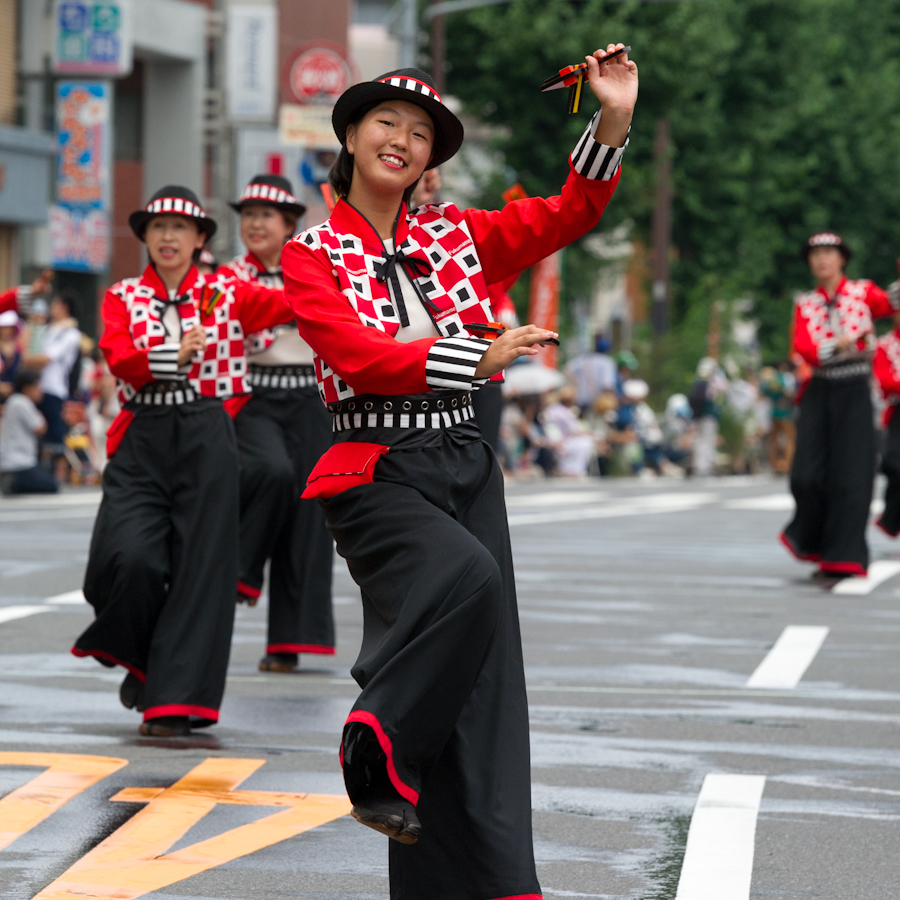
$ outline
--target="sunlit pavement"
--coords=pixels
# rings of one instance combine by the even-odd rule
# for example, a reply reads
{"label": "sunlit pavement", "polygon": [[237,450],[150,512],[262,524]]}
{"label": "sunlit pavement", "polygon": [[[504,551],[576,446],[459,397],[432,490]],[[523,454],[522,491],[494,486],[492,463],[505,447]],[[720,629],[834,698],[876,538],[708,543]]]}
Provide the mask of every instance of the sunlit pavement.
{"label": "sunlit pavement", "polygon": [[[674,898],[681,877],[679,900],[740,897],[897,898],[900,837],[900,566],[881,565],[870,583],[830,594],[809,582],[809,568],[791,561],[775,537],[791,512],[784,481],[738,478],[694,481],[544,481],[509,487],[509,503],[530,694],[536,851],[545,898]],[[0,500],[0,796],[0,896],[10,900],[132,897],[266,900],[387,898],[387,841],[347,817],[337,754],[341,725],[357,691],[348,674],[362,635],[358,596],[341,560],[336,560],[337,657],[304,657],[297,676],[264,675],[256,670],[265,635],[265,608],[239,609],[222,723],[189,739],[165,742],[137,736],[138,716],[122,708],[116,693],[122,674],[68,654],[73,639],[90,620],[90,610],[74,593],[80,585],[98,495],[77,493],[49,499]],[[891,564],[900,548],[872,529],[873,558]]]}

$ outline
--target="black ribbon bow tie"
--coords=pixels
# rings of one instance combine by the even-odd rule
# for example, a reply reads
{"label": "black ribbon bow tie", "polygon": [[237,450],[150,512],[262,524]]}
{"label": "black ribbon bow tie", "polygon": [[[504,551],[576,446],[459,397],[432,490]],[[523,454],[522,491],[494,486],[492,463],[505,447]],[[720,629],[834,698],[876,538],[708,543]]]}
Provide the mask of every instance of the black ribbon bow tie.
{"label": "black ribbon bow tie", "polygon": [[417,257],[409,256],[399,251],[393,254],[389,254],[383,259],[374,263],[375,279],[380,283],[388,282],[389,288],[397,307],[402,328],[408,327],[410,323],[400,284],[397,267],[402,266],[405,270],[416,293],[425,306],[433,312],[437,312],[438,308],[420,289],[416,279],[431,274],[433,268],[428,261]]}
{"label": "black ribbon bow tie", "polygon": [[[177,307],[186,302],[192,302],[192,298],[189,292],[173,298],[167,298],[155,297],[155,299],[163,305],[162,313],[160,316],[160,321],[167,337],[172,337],[169,332],[165,322],[165,314],[169,306]],[[181,323],[182,337],[183,335],[183,325]],[[181,317],[179,312],[179,321],[181,322]]]}

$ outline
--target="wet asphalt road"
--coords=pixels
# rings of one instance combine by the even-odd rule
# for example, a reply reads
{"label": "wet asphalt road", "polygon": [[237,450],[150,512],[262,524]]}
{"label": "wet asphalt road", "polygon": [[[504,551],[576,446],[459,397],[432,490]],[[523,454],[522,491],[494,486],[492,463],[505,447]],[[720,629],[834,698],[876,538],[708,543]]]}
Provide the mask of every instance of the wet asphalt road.
{"label": "wet asphalt road", "polygon": [[[733,479],[702,481],[542,482],[508,489],[531,706],[534,820],[539,873],[546,898],[675,898],[690,818],[705,774],[717,772],[766,776],[756,832],[750,897],[894,899],[900,892],[900,576],[860,596],[830,594],[808,581],[809,568],[791,561],[774,538],[790,514],[783,481]],[[189,739],[167,742],[137,736],[138,717],[117,702],[120,673],[68,655],[70,643],[91,618],[86,604],[44,602],[80,587],[97,495],[84,492],[46,500],[0,500],[0,620],[8,607],[41,607],[41,611],[0,622],[0,751],[101,756],[128,761],[0,850],[0,897],[30,900],[104,839],[127,825],[143,804],[109,800],[123,788],[167,788],[210,757],[263,761],[239,790],[341,795],[337,749],[341,725],[357,693],[348,673],[362,636],[358,596],[341,560],[335,560],[339,650],[335,658],[304,657],[297,676],[264,675],[255,670],[265,637],[265,608],[238,611],[227,695],[220,725]],[[108,869],[109,897],[384,900],[387,896],[387,840],[342,816],[146,894],[135,888],[128,855]],[[746,681],[787,625],[828,626],[829,635],[796,689],[749,690]],[[173,853],[278,811],[256,805],[219,804],[175,841],[148,854]],[[34,758],[0,756],[0,797],[43,772]],[[889,559],[900,549],[874,530],[869,534],[874,558]],[[0,841],[10,825],[0,816]]]}

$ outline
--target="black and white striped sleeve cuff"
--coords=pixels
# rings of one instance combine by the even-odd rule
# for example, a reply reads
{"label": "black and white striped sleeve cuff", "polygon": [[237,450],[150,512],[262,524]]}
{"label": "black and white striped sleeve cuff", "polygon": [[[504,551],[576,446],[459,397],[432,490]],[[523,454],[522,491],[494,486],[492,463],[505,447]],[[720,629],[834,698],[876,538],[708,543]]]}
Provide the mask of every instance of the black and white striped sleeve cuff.
{"label": "black and white striped sleeve cuff", "polygon": [[189,367],[178,367],[178,356],[181,344],[175,343],[169,343],[153,347],[148,352],[148,363],[153,377],[157,380],[183,380]]}
{"label": "black and white striped sleeve cuff", "polygon": [[836,338],[826,338],[818,341],[818,356],[820,363],[824,362],[831,358],[834,354],[836,349]]}
{"label": "black and white striped sleeve cuff", "polygon": [[572,154],[572,165],[576,172],[585,177],[594,180],[607,181],[613,178],[620,166],[622,157],[629,142],[627,138],[624,146],[620,148],[613,148],[597,142],[594,138],[601,116],[601,111],[596,111]]}
{"label": "black and white striped sleeve cuff", "polygon": [[490,345],[490,341],[473,337],[463,338],[457,337],[439,338],[434,344],[428,354],[426,361],[426,383],[433,389],[471,390],[475,379],[475,371],[482,356]]}

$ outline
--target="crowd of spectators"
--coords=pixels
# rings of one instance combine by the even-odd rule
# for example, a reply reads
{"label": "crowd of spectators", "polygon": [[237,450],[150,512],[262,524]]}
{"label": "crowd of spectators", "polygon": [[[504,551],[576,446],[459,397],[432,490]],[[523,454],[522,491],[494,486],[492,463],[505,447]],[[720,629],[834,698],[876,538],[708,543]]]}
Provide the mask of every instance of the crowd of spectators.
{"label": "crowd of spectators", "polygon": [[[525,376],[515,371],[519,367],[535,367],[535,362],[516,363],[508,373],[499,454],[506,473],[512,476],[557,475],[571,477],[604,476],[706,476],[731,473],[750,474],[767,469],[778,475],[789,472],[794,446],[794,399],[796,383],[790,363],[744,372],[733,366],[729,372],[712,357],[701,358],[688,391],[670,395],[659,413],[648,402],[650,390],[634,355],[626,350],[614,355],[608,339],[598,335],[594,349],[571,360],[561,373]],[[529,391],[528,384],[541,387]]]}
{"label": "crowd of spectators", "polygon": [[67,290],[51,292],[49,302],[41,296],[49,286],[49,272],[35,281],[27,311],[9,311],[0,315],[0,491],[4,494],[57,492],[60,482],[98,483],[103,466],[106,429],[117,413],[115,383],[93,341],[81,331],[73,314],[78,297]]}

